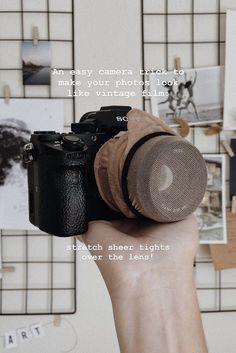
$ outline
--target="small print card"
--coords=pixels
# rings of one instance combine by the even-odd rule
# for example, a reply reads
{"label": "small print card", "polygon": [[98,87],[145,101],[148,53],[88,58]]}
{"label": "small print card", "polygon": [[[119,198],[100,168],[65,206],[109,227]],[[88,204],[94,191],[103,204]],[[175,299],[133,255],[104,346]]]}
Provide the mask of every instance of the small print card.
{"label": "small print card", "polygon": [[6,349],[9,349],[17,347],[17,338],[16,331],[9,331],[11,332],[6,332],[4,335],[4,344]]}
{"label": "small print card", "polygon": [[227,244],[223,245],[210,245],[210,250],[215,269],[216,270],[221,270],[225,269],[236,268],[236,213],[227,212],[227,237],[228,241]]}
{"label": "small print card", "polygon": [[51,43],[47,41],[39,41],[37,45],[34,45],[32,41],[26,41],[22,43],[22,54],[23,76],[23,85],[51,85]]}
{"label": "small print card", "polygon": [[32,340],[32,334],[30,330],[28,329],[30,328],[25,327],[23,328],[21,328],[17,330],[18,335],[20,339],[20,340],[22,343],[29,342]]}
{"label": "small print card", "polygon": [[34,337],[36,338],[40,338],[44,336],[45,336],[45,331],[43,325],[40,323],[36,323],[38,324],[35,324],[30,327]]}
{"label": "small print card", "polygon": [[206,163],[208,174],[208,181],[206,191],[203,199],[201,203],[195,212],[198,222],[199,227],[200,243],[203,244],[225,244],[227,241],[226,212],[225,197],[226,194],[225,189],[225,155],[221,154],[207,154],[203,156]]}

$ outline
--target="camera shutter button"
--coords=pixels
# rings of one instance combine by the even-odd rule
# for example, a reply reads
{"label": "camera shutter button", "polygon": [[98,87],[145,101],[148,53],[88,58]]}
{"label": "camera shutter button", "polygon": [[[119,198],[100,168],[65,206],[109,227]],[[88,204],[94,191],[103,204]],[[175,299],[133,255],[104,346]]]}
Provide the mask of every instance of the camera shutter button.
{"label": "camera shutter button", "polygon": [[64,135],[62,139],[62,143],[63,147],[69,150],[83,151],[82,150],[84,149],[85,145],[84,141],[82,140],[77,136],[72,134],[67,134],[69,135]]}

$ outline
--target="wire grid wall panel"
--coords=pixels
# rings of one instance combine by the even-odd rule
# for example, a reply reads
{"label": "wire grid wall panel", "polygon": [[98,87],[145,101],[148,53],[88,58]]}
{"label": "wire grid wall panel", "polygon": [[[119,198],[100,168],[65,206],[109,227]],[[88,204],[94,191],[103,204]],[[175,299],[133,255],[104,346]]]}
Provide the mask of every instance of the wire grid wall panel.
{"label": "wire grid wall panel", "polygon": [[[144,70],[166,69],[170,70],[174,69],[174,61],[177,56],[181,58],[182,69],[220,65],[224,65],[226,9],[236,9],[236,0],[141,0],[142,18],[142,62]],[[215,272],[207,245],[201,245],[196,261],[195,274],[199,301],[202,312],[236,311],[236,269],[232,269]],[[206,136],[204,127],[192,127],[188,138],[204,154],[224,153],[220,144],[221,139],[229,141],[235,134],[229,131],[223,131],[220,135]],[[225,204],[230,207],[229,192],[229,157],[226,156],[227,167],[225,179],[227,199]],[[143,104],[144,110],[151,111],[150,98],[144,97]],[[149,80],[147,74],[145,79]]]}
{"label": "wire grid wall panel", "polygon": [[[66,251],[67,246],[72,246],[75,242],[74,238],[65,239],[59,238],[40,232],[31,232],[7,231],[1,230],[1,237],[2,267],[15,266],[15,271],[11,273],[4,273],[0,283],[0,315],[45,314],[64,313],[71,314],[76,311],[76,253],[71,251]],[[22,80],[21,43],[26,40],[32,41],[32,30],[35,25],[39,28],[39,41],[51,41],[52,67],[64,70],[65,74],[62,79],[73,78],[69,73],[74,67],[74,0],[40,0],[36,1],[26,0],[0,0],[0,88],[2,94],[4,85],[9,84],[11,91],[11,98],[22,99],[32,98],[36,99],[49,98],[64,100],[65,110],[65,120],[64,124],[65,130],[69,129],[71,123],[75,121],[75,99],[67,96],[66,87],[58,87],[58,77],[51,75],[51,86],[24,86]],[[0,98],[5,98],[1,94]]]}

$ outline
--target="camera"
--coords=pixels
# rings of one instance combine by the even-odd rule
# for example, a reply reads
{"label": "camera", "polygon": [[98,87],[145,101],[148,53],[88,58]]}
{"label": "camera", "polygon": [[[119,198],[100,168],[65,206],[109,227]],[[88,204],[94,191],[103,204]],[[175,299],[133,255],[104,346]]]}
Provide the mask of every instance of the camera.
{"label": "camera", "polygon": [[106,106],[97,111],[86,113],[78,123],[72,123],[70,133],[60,133],[53,131],[35,131],[31,136],[30,142],[24,146],[24,161],[27,165],[28,175],[29,218],[31,223],[46,233],[62,237],[72,236],[85,233],[88,228],[88,222],[92,220],[110,220],[124,217],[150,219],[160,222],[173,222],[184,218],[198,207],[204,195],[207,181],[207,174],[204,159],[198,150],[186,140],[179,136],[159,119],[139,110],[132,109],[128,106]]}
{"label": "camera", "polygon": [[29,219],[32,224],[36,226],[41,230],[47,233],[59,236],[71,236],[86,232],[88,225],[88,221],[100,219],[113,219],[121,216],[118,213],[113,211],[103,200],[98,191],[94,173],[93,163],[97,152],[104,143],[121,131],[127,131],[127,114],[131,107],[125,106],[112,106],[108,107],[102,107],[100,111],[86,113],[81,119],[79,123],[72,123],[71,128],[72,132],[68,134],[61,134],[54,131],[36,131],[32,134],[31,139],[29,144],[25,145],[24,152],[24,161],[28,166]]}

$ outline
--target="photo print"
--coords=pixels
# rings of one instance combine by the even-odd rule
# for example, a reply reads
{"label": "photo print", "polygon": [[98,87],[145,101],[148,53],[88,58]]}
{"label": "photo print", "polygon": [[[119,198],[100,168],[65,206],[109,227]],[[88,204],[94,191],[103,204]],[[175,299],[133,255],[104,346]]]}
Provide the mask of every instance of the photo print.
{"label": "photo print", "polygon": [[58,100],[30,99],[25,100],[17,99],[12,99],[10,104],[6,104],[4,100],[0,100],[0,229],[33,230],[38,230],[28,221],[28,201],[27,178],[27,173],[26,166],[22,159],[23,148],[25,144],[29,142],[31,133],[36,130],[52,130],[63,131],[64,109],[63,102]]}
{"label": "photo print", "polygon": [[226,35],[227,41],[226,39],[225,56],[225,77],[224,108],[224,122],[223,126],[224,130],[236,130],[236,104],[235,100],[236,88],[236,79],[235,81],[236,69],[235,65],[236,59],[236,52],[235,43],[236,29],[235,25],[236,17],[236,11],[227,10],[226,17]]}
{"label": "photo print", "polygon": [[184,70],[184,75],[175,75],[174,71],[160,74],[154,72],[149,75],[150,83],[151,105],[153,115],[160,117],[164,122],[171,126],[179,125],[175,122],[175,118],[182,118],[190,125],[201,125],[223,121],[223,68],[219,66],[214,67]]}
{"label": "photo print", "polygon": [[23,85],[51,85],[51,43],[47,41],[39,41],[37,45],[34,45],[32,41],[26,41],[22,43],[22,53],[23,75]]}
{"label": "photo print", "polygon": [[200,243],[205,244],[223,244],[227,242],[226,219],[225,191],[224,175],[225,173],[225,155],[215,154],[210,154],[208,155],[204,155],[208,173],[208,181],[206,191],[203,199],[200,205],[195,214],[196,214],[199,226],[200,239]]}

